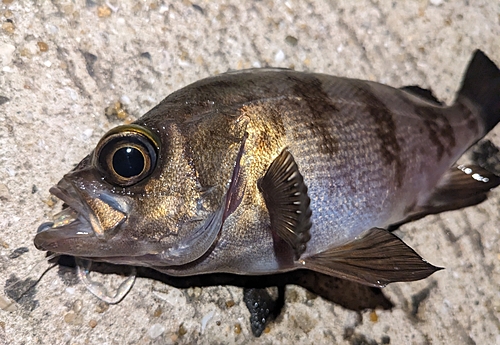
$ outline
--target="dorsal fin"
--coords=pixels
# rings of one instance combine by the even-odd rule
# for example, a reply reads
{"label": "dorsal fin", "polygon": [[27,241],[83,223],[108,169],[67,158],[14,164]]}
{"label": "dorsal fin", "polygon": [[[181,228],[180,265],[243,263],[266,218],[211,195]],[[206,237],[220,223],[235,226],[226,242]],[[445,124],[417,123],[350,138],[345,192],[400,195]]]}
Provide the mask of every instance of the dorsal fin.
{"label": "dorsal fin", "polygon": [[411,85],[409,86],[405,86],[400,88],[400,89],[422,98],[426,100],[436,104],[437,105],[443,106],[444,104],[436,98],[431,90],[422,88],[419,86],[415,85]]}
{"label": "dorsal fin", "polygon": [[[467,200],[472,200],[478,198],[482,200],[486,199],[487,193],[492,189],[496,187],[500,184],[500,177],[479,166],[470,164],[471,165],[460,165],[450,168],[444,175],[430,198],[429,203],[435,206],[454,204],[458,202],[463,203]],[[477,203],[467,203],[461,207],[473,205]],[[460,207],[454,207],[450,209],[456,209]]]}
{"label": "dorsal fin", "polygon": [[444,174],[439,183],[425,202],[424,204],[415,205],[414,209],[408,210],[407,218],[397,223],[392,225],[388,228],[391,232],[402,224],[422,218],[430,214],[435,214],[447,211],[454,210],[478,204],[487,199],[488,192],[492,189],[500,185],[500,177],[477,165],[461,165],[452,167]]}
{"label": "dorsal fin", "polygon": [[423,259],[400,239],[389,231],[377,228],[372,228],[359,237],[347,243],[304,258],[299,261],[301,267],[329,275],[354,281],[363,284],[378,287],[382,287],[392,282],[420,280],[441,269],[430,264]]}
{"label": "dorsal fin", "polygon": [[312,224],[310,219],[312,214],[310,207],[310,199],[307,193],[307,188],[300,173],[297,165],[291,153],[286,148],[270,165],[264,177],[259,181],[258,186],[263,195],[270,217],[272,231],[289,244],[294,249],[295,259],[299,258],[301,254],[305,251],[306,245],[310,238],[309,230]]}

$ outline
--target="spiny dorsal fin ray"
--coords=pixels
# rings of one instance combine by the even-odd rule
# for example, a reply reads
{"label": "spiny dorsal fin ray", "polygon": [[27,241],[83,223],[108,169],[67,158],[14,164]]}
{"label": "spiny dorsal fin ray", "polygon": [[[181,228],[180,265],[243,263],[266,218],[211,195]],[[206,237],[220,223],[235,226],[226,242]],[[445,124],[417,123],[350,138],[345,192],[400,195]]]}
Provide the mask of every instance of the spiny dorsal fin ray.
{"label": "spiny dorsal fin ray", "polygon": [[383,229],[373,228],[360,237],[341,246],[327,250],[300,260],[302,267],[329,275],[351,280],[363,284],[378,287],[382,287],[392,282],[405,281],[413,281],[423,279],[440,269],[430,264],[423,259],[411,248],[395,235]]}
{"label": "spiny dorsal fin ray", "polygon": [[278,157],[272,162],[263,178],[259,182],[258,186],[263,195],[270,217],[272,231],[289,244],[294,250],[296,260],[305,251],[306,245],[310,238],[309,230],[312,224],[310,219],[312,214],[310,207],[310,199],[307,193],[307,187],[304,182],[294,158],[288,150],[284,149]]}

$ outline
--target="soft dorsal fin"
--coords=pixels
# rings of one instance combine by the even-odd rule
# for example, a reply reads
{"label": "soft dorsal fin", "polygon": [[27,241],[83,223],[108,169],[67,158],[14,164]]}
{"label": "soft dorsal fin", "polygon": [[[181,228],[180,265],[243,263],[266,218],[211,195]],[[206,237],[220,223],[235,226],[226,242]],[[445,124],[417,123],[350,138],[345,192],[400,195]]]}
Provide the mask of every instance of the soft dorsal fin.
{"label": "soft dorsal fin", "polygon": [[258,186],[263,195],[270,217],[272,231],[289,244],[294,250],[296,260],[305,251],[306,245],[310,238],[309,230],[312,224],[310,219],[312,214],[310,207],[310,199],[307,193],[307,188],[300,173],[297,165],[291,153],[286,148],[271,164],[263,178],[259,181]]}
{"label": "soft dorsal fin", "polygon": [[485,200],[489,191],[493,188],[497,187],[500,183],[500,177],[477,165],[469,164],[471,165],[460,165],[452,167],[444,174],[435,190],[429,199],[427,207],[449,206],[449,209],[456,209],[474,205]]}
{"label": "soft dorsal fin", "polygon": [[492,189],[500,185],[500,177],[485,169],[477,165],[461,165],[450,168],[443,176],[438,184],[424,204],[417,205],[410,210],[406,218],[400,222],[393,224],[389,227],[390,231],[394,230],[402,224],[422,218],[427,215],[440,213],[446,211],[454,210],[478,204],[487,199],[488,192]]}
{"label": "soft dorsal fin", "polygon": [[378,287],[382,287],[392,282],[421,280],[440,269],[430,264],[423,259],[400,239],[389,231],[377,228],[372,228],[359,237],[343,245],[306,257],[299,261],[302,267],[325,274],[354,281],[363,284]]}
{"label": "soft dorsal fin", "polygon": [[412,86],[405,86],[400,88],[400,89],[422,98],[426,100],[436,104],[437,105],[443,106],[444,104],[436,98],[431,90],[422,88],[420,86],[414,85],[410,85]]}

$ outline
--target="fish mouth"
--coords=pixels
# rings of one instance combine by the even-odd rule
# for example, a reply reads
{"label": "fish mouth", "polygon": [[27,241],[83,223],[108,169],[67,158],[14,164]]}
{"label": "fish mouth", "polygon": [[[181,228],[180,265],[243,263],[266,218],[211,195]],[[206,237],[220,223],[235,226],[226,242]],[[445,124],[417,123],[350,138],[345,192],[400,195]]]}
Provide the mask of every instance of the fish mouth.
{"label": "fish mouth", "polygon": [[62,210],[53,216],[53,220],[42,224],[38,227],[34,242],[36,248],[40,250],[51,251],[64,254],[70,254],[68,249],[74,246],[80,240],[84,238],[94,237],[95,233],[88,217],[90,211],[82,199],[81,195],[69,181],[64,179],[59,182],[57,186],[50,188],[49,192],[64,202]]}

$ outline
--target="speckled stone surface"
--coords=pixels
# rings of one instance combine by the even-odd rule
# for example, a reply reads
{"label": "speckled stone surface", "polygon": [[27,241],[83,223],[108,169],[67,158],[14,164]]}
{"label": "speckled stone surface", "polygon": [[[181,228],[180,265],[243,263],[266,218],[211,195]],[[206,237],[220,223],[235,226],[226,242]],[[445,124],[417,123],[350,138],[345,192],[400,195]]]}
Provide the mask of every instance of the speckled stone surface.
{"label": "speckled stone surface", "polygon": [[[0,297],[5,297],[5,287],[18,279],[38,279],[48,264],[32,243],[37,226],[61,207],[51,203],[48,189],[89,152],[105,132],[123,121],[105,109],[121,101],[124,117],[138,118],[171,92],[195,80],[232,69],[265,66],[279,66],[373,80],[396,86],[419,84],[433,89],[438,98],[451,102],[473,50],[479,47],[500,65],[500,2],[487,0],[453,1],[266,1],[183,1],[1,0],[0,5],[0,282]],[[431,263],[447,268],[420,282],[392,284],[382,291],[394,306],[389,310],[352,311],[293,285],[287,286],[285,306],[281,314],[258,340],[251,333],[241,288],[230,286],[178,289],[151,279],[139,279],[130,294],[118,305],[107,306],[86,291],[69,268],[49,270],[11,312],[0,310],[0,344],[9,344],[373,344],[500,344],[500,190],[495,190],[488,201],[475,207],[434,216],[403,226],[397,233]],[[500,126],[488,137],[500,146]],[[104,277],[115,286],[116,276]]]}

